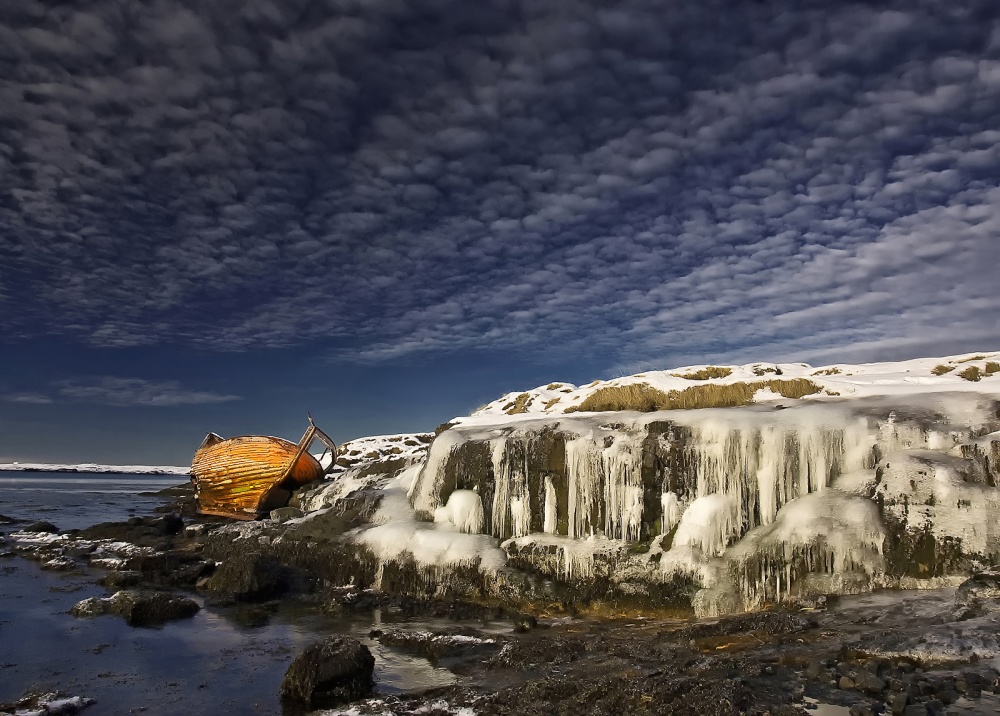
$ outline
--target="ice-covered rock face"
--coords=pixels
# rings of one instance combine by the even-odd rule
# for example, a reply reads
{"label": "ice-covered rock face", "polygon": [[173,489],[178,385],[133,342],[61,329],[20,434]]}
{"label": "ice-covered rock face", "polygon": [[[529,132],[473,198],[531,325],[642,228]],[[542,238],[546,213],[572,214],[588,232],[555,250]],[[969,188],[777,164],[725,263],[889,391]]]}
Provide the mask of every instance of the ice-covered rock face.
{"label": "ice-covered rock face", "polygon": [[425,519],[446,519],[466,530],[481,517],[481,532],[512,543],[521,552],[533,540],[557,552],[560,567],[543,569],[565,578],[588,579],[587,543],[604,550],[618,543],[629,549],[628,584],[687,575],[707,591],[694,601],[705,611],[749,607],[813,593],[854,592],[911,577],[940,577],[1000,554],[1000,498],[996,473],[1000,447],[995,400],[965,393],[782,408],[773,405],[649,414],[613,413],[540,418],[534,415],[497,424],[487,417],[465,421],[438,436],[408,494],[413,508]]}

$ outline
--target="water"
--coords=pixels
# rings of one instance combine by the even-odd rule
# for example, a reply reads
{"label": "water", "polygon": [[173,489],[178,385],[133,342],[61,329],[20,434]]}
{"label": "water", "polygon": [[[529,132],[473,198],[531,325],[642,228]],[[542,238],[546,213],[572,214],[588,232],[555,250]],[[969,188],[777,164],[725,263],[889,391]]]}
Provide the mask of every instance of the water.
{"label": "water", "polygon": [[[281,712],[277,696],[280,681],[295,652],[323,635],[345,633],[360,637],[376,658],[377,692],[387,694],[421,690],[453,683],[456,677],[424,659],[397,652],[367,638],[368,632],[389,620],[379,612],[337,618],[284,602],[268,624],[253,628],[236,623],[231,609],[211,607],[195,596],[203,608],[194,618],[170,623],[158,629],[134,629],[116,617],[77,619],[67,613],[76,602],[91,596],[107,596],[96,582],[105,572],[87,567],[70,573],[43,571],[37,563],[16,557],[0,558],[0,702],[14,700],[31,687],[95,698],[98,703],[86,711],[88,715],[140,713],[147,715],[270,714]],[[55,473],[0,473],[0,514],[23,520],[47,520],[66,530],[148,514],[169,499],[149,493],[184,482],[176,476],[94,475]],[[446,626],[448,622],[396,620],[396,626],[430,629]]]}
{"label": "water", "polygon": [[135,514],[148,514],[166,500],[151,493],[185,482],[185,478],[177,476],[149,475],[89,475],[81,473],[26,472],[0,472],[0,514],[29,521],[50,521],[62,529],[79,529],[102,522],[123,520]]}

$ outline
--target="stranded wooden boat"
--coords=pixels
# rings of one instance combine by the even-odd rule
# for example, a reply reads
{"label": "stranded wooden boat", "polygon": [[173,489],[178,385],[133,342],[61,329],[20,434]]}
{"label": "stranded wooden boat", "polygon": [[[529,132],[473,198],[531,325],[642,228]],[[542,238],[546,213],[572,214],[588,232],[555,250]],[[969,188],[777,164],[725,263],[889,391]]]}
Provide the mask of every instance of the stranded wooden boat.
{"label": "stranded wooden boat", "polygon": [[261,436],[241,436],[225,439],[213,433],[207,435],[194,455],[191,471],[199,513],[251,520],[274,509],[287,505],[293,490],[323,477],[324,471],[317,459],[307,451],[315,439],[319,439],[331,452],[335,464],[336,446],[330,438],[316,426],[310,415],[309,426],[298,444],[277,437]]}

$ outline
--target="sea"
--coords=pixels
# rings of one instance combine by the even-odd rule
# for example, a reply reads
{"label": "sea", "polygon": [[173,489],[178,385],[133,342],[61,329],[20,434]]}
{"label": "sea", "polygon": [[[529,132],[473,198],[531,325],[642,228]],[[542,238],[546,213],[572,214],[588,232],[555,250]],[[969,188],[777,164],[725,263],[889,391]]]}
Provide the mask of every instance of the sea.
{"label": "sea", "polygon": [[[168,623],[160,628],[132,628],[118,617],[74,618],[68,611],[86,597],[109,595],[97,581],[107,572],[85,566],[71,572],[43,571],[37,562],[11,554],[5,537],[24,523],[0,526],[0,579],[0,704],[12,702],[30,690],[96,699],[96,703],[85,710],[86,716],[137,714],[164,716],[211,714],[281,714],[278,688],[292,657],[307,644],[329,634],[352,634],[364,642],[376,658],[376,694],[399,694],[454,683],[456,676],[424,659],[395,651],[367,637],[370,631],[388,624],[429,630],[455,624],[441,621],[407,619],[379,611],[347,617],[330,616],[293,602],[283,602],[267,625],[248,626],[236,610],[208,605],[197,595],[192,595],[203,607],[193,618]],[[29,522],[46,521],[65,531],[151,513],[170,499],[155,493],[185,481],[178,476],[28,472],[0,472],[0,515]],[[499,632],[510,625],[495,625]]]}

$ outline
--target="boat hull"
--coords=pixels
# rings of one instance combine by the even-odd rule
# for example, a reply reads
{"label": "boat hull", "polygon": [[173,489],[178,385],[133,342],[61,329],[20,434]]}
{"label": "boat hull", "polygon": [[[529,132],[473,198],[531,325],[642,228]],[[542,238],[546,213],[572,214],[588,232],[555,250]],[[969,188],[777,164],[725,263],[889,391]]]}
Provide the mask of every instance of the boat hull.
{"label": "boat hull", "polygon": [[199,513],[232,517],[240,519],[253,519],[271,510],[286,505],[293,489],[321,478],[324,471],[317,460],[294,443],[280,438],[265,436],[244,436],[222,439],[211,434],[194,455],[191,470]]}

